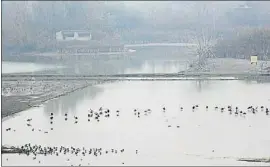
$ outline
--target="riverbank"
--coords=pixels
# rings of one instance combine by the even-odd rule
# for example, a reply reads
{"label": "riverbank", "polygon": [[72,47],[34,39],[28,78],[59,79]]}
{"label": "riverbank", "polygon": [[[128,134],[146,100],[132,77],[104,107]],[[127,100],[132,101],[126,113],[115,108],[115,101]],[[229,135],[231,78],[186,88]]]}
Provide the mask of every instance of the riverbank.
{"label": "riverbank", "polygon": [[2,81],[2,111],[1,113],[2,119],[17,113],[28,109],[32,107],[36,107],[47,101],[67,94],[75,91],[81,89],[94,85],[104,83],[106,80],[94,81],[25,81],[20,80],[16,81]]}
{"label": "riverbank", "polygon": [[[244,59],[224,58],[209,58],[205,60],[205,64],[201,70],[203,72],[222,73],[239,73],[258,72],[267,72],[264,70],[266,67],[270,67],[270,61],[258,61],[257,65],[253,64],[251,64],[250,60]],[[197,62],[198,64],[198,59],[196,59],[189,65],[191,65],[188,70],[190,72],[194,72],[198,71],[198,67]],[[263,67],[262,65],[263,63]]]}

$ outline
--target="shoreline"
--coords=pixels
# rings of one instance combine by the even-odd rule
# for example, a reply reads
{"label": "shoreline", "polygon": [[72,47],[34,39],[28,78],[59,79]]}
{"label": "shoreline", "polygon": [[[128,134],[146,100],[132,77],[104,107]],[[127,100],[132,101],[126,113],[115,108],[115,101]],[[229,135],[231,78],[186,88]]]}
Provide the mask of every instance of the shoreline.
{"label": "shoreline", "polygon": [[[1,111],[2,122],[18,113],[40,105],[47,101],[67,95],[70,93],[92,86],[104,83],[109,81],[107,80],[101,80],[99,81],[87,81],[83,82],[77,81],[68,83],[62,82],[52,81],[46,83],[49,87],[47,91],[42,90],[42,86],[43,86],[41,82],[37,82],[31,85],[28,81],[16,81],[19,82],[15,87],[14,84],[15,81],[9,82],[3,81],[2,88],[2,113]],[[37,90],[35,90],[29,94],[29,87],[37,87]],[[8,91],[5,90],[11,88],[14,88]],[[10,95],[3,95],[4,92]],[[17,90],[13,87],[18,88]],[[28,94],[24,94],[27,92]]]}

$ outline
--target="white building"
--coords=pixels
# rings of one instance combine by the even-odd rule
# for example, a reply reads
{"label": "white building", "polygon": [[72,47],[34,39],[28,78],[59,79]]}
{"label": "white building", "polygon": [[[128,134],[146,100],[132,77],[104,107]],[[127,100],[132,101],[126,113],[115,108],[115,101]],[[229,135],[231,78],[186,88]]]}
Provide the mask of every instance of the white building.
{"label": "white building", "polygon": [[59,41],[70,41],[75,40],[84,41],[88,41],[92,39],[92,35],[91,34],[89,31],[77,30],[62,30],[64,31],[60,31],[56,33],[56,40]]}

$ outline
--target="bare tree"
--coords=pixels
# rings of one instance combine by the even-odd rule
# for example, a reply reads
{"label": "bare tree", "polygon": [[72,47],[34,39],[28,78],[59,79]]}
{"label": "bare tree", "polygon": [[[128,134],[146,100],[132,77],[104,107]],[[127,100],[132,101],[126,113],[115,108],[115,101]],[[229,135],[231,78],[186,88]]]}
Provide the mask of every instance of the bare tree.
{"label": "bare tree", "polygon": [[197,58],[194,63],[190,65],[194,70],[199,71],[203,71],[207,70],[208,61],[207,63],[208,58],[212,58],[214,56],[213,51],[213,42],[215,38],[214,36],[215,32],[214,30],[215,28],[215,22],[213,22],[209,23],[204,21],[208,20],[205,18],[208,18],[212,16],[213,11],[209,11],[211,10],[206,6],[208,5],[204,3],[199,9],[197,15],[198,25],[196,28],[195,33],[193,37],[193,41],[197,44],[197,46],[194,53]]}

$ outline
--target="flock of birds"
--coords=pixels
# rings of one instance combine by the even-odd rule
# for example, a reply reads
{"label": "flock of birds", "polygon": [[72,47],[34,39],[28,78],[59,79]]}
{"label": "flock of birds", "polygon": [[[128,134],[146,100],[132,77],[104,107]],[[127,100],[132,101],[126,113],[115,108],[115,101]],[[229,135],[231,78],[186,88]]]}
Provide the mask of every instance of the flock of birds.
{"label": "flock of birds", "polygon": [[[224,107],[219,107],[217,106],[213,109],[216,111],[220,111],[221,113],[226,112],[230,114],[234,114],[236,116],[240,115],[241,116],[245,116],[248,114],[246,113],[252,114],[256,114],[260,110],[261,112],[265,112],[266,115],[269,115],[269,108],[262,106],[258,107],[258,106],[255,107],[251,106],[247,107],[247,110],[242,110],[238,107],[233,108],[233,107],[229,105],[230,106]],[[95,122],[100,122],[101,118],[109,118],[113,116],[119,117],[121,112],[117,109],[114,116],[112,112],[110,109],[105,109],[101,107],[100,107],[98,111],[95,111],[91,109],[89,109],[87,114],[88,120],[89,123],[93,120],[97,121]],[[134,115],[139,119],[142,115],[147,116],[151,114],[153,110],[149,109],[141,111],[138,110],[138,109],[134,109]],[[30,118],[26,120],[27,122],[26,126],[27,125],[28,127],[32,127],[31,120],[32,122],[32,118]],[[50,124],[53,124],[54,117],[54,113],[50,113]],[[194,112],[199,108],[199,105],[195,105],[191,107],[193,113]],[[76,116],[74,116],[74,122],[76,125],[79,121],[79,118]],[[68,112],[63,115],[65,116],[64,120],[68,122]],[[165,113],[167,111],[165,107],[163,107],[161,111]],[[180,107],[180,112],[184,111],[184,107]],[[7,127],[6,131],[11,131],[12,129]],[[209,106],[205,106],[206,112],[209,108]],[[32,128],[32,131],[35,131],[35,128]],[[50,130],[54,130],[52,126]],[[48,131],[44,131],[44,133],[48,133]],[[38,129],[39,132],[42,129]],[[16,132],[15,128],[13,131]]]}
{"label": "flock of birds", "polygon": [[[56,146],[52,147],[48,146],[47,147],[43,147],[40,145],[31,145],[31,142],[20,147],[12,147],[12,150],[17,151],[17,153],[21,154],[25,154],[28,156],[33,155],[33,160],[37,160],[37,155],[49,156],[52,155],[58,156],[70,154],[71,155],[77,156],[81,156],[81,160],[80,158],[81,162],[83,159],[82,157],[91,156],[91,155],[96,157],[109,154],[115,154],[113,155],[119,154],[123,154],[125,151],[125,149],[118,149],[110,148],[112,149],[93,148],[89,148],[81,147],[83,148],[70,147],[66,147],[62,146],[58,147]],[[67,161],[71,161],[68,157],[66,160]],[[137,151],[136,149],[135,154],[138,154],[138,150]],[[39,161],[38,159],[38,163],[41,163],[40,159]],[[77,165],[80,166],[81,166],[81,164]],[[8,157],[6,160],[8,161]],[[124,162],[121,163],[124,164]],[[90,165],[89,162],[88,165]]]}
{"label": "flock of birds", "polygon": [[[259,111],[259,107],[257,105],[256,107],[252,106],[247,107],[247,110],[243,111],[245,110],[240,110],[240,108],[236,106],[234,111],[233,107],[230,105],[227,106],[227,112],[228,110],[229,114],[233,114],[234,113],[237,117],[237,115],[241,115],[245,116],[247,113],[251,113],[255,114]],[[260,108],[261,112],[265,112],[267,116],[268,114],[269,116],[269,110],[268,108],[264,106],[260,106]],[[222,113],[226,111],[226,108],[224,107],[220,107],[216,106],[215,109],[216,110],[220,109],[220,110]],[[196,105],[192,106],[192,111],[194,112],[199,106],[200,105]],[[209,106],[205,106],[206,110],[210,109],[209,108]],[[182,110],[183,110],[182,106],[181,109]]]}
{"label": "flock of birds", "polygon": [[[105,155],[110,153],[115,154],[119,154],[124,153],[125,149],[119,149],[121,150],[113,149],[108,150],[100,148],[92,148],[88,149],[84,148],[66,147],[63,146],[59,147],[43,147],[40,145],[31,145],[30,143],[20,147],[15,147],[23,153],[28,155],[32,154],[34,155],[33,159],[35,160],[37,155],[38,154],[46,156],[49,155],[53,155],[58,156],[62,154],[64,155],[68,153],[77,156],[82,156],[91,155],[98,156]],[[238,107],[234,107],[230,106],[224,107],[219,107],[217,106],[211,109],[216,112],[222,112],[220,113],[226,112],[230,114],[234,114],[235,116],[239,115],[245,117],[245,115],[249,114],[253,115],[259,112],[269,115],[269,108],[262,106],[250,106],[243,110]],[[99,109],[95,111],[90,108],[87,113],[87,118],[86,116],[88,122],[97,121],[95,122],[100,122],[101,118],[119,117],[121,112],[119,110],[113,111],[109,109],[100,107]],[[135,117],[139,118],[144,115],[144,116],[148,116],[152,113],[152,109],[140,110],[134,108],[133,113]],[[206,111],[210,110],[209,106],[200,107],[199,105],[194,105],[189,109],[185,110],[191,112],[197,112],[199,108],[205,108],[205,112]],[[35,131],[31,124],[32,118],[27,118],[27,126],[32,128],[32,131]],[[54,118],[54,113],[50,113],[49,119],[51,124],[53,124]],[[66,113],[64,115],[64,120],[67,121],[73,117],[68,117],[70,114]],[[76,124],[79,122],[79,118],[77,116],[73,116],[74,123]],[[162,107],[161,112],[166,113],[167,111],[166,107]],[[179,112],[184,112],[184,108],[180,106]],[[11,128],[7,128],[6,131],[11,131]],[[50,131],[44,131],[44,133],[48,133]],[[138,154],[138,150],[136,150],[136,154]],[[171,125],[167,126],[171,128]],[[178,129],[181,126],[177,126]],[[68,158],[67,161],[71,161]],[[37,129],[40,131],[42,129]],[[53,127],[50,128],[53,130]]]}

